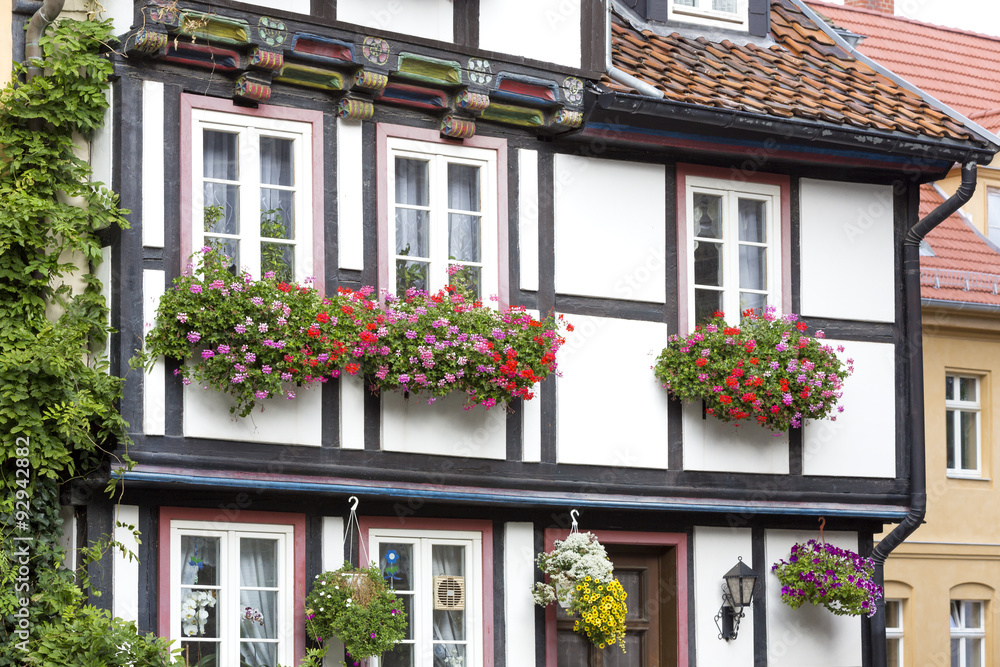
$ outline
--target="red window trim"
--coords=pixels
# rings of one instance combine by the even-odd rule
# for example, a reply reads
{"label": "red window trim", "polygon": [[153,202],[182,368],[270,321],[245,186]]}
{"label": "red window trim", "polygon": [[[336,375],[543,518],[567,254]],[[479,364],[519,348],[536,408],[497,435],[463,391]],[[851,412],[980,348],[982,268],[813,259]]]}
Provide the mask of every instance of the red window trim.
{"label": "red window trim", "polygon": [[430,143],[495,150],[497,157],[497,245],[498,295],[501,308],[509,305],[508,219],[507,140],[477,136],[462,141],[443,137],[436,130],[393,124],[379,123],[376,127],[377,202],[377,248],[378,252],[377,279],[379,288],[393,290],[388,284],[389,269],[388,226],[389,209],[387,168],[388,164],[387,139],[391,137],[409,139]]}
{"label": "red window trim", "polygon": [[296,665],[305,655],[305,589],[306,585],[305,562],[306,546],[305,515],[300,514],[257,511],[162,507],[159,511],[157,597],[157,632],[160,637],[170,638],[170,607],[172,590],[170,578],[170,529],[172,520],[199,521],[208,524],[207,528],[224,523],[249,523],[293,526],[294,564],[293,621],[294,625],[293,652]]}
{"label": "red window trim", "polygon": [[482,520],[372,517],[361,517],[359,521],[361,543],[367,546],[369,542],[369,531],[373,528],[438,531],[461,531],[480,532],[482,536],[482,565],[483,579],[482,584],[483,606],[483,667],[494,667],[493,592],[494,588],[493,537],[493,525],[491,521]]}
{"label": "red window trim", "polygon": [[678,333],[685,335],[690,332],[691,328],[688,318],[689,287],[688,282],[688,252],[689,232],[687,223],[686,196],[687,177],[691,176],[711,178],[732,183],[733,189],[738,189],[740,182],[746,182],[756,184],[778,186],[780,190],[781,276],[781,303],[778,308],[783,312],[790,312],[792,303],[791,282],[791,209],[790,178],[784,175],[760,173],[738,180],[733,180],[733,170],[689,164],[678,163],[676,167],[676,222],[678,251],[677,255],[678,285]]}
{"label": "red window trim", "polygon": [[[602,544],[617,544],[641,546],[671,546],[677,549],[676,559],[677,567],[676,577],[677,585],[677,665],[688,665],[688,602],[687,553],[687,535],[682,533],[668,533],[604,530],[591,531]],[[549,605],[545,610],[545,667],[557,667],[557,645],[556,610],[554,605]],[[553,550],[555,540],[564,540],[570,532],[565,529],[546,529],[544,533],[545,551]]]}
{"label": "red window trim", "polygon": [[255,109],[237,106],[230,100],[183,93],[180,100],[180,180],[180,255],[181,271],[185,268],[193,251],[191,210],[192,200],[192,157],[190,149],[192,138],[192,109],[203,109],[251,117],[304,122],[312,124],[312,139],[311,154],[312,168],[313,272],[316,287],[322,292],[325,278],[324,229],[324,169],[323,112],[318,111],[262,104]]}

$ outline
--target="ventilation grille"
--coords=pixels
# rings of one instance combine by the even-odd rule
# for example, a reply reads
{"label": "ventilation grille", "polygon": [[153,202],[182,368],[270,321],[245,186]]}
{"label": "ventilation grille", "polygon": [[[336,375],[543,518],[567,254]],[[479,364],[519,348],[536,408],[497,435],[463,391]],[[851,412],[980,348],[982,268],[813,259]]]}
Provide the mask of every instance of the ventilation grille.
{"label": "ventilation grille", "polygon": [[438,576],[434,578],[434,610],[464,610],[465,606],[465,581],[464,577],[458,576]]}

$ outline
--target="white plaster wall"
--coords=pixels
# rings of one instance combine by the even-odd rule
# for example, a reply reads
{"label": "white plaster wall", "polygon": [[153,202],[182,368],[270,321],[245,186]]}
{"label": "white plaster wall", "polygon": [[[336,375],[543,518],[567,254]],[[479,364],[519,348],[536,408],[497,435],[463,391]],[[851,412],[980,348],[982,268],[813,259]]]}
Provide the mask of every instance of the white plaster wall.
{"label": "white plaster wall", "polygon": [[806,420],[803,431],[803,475],[821,475],[894,478],[896,473],[895,464],[896,441],[895,346],[891,344],[831,340],[827,342],[834,348],[843,344],[845,351],[837,355],[843,360],[854,359],[855,373],[845,380],[843,396],[839,404],[845,408],[843,413],[839,413],[836,420]]}
{"label": "white plaster wall", "polygon": [[529,522],[509,522],[504,524],[504,590],[507,664],[522,667],[532,667],[536,666],[535,651],[535,642],[530,640],[536,636],[535,607],[531,592],[534,582],[535,565],[534,540],[534,525]]}
{"label": "white plaster wall", "polygon": [[703,527],[695,526],[693,540],[694,557],[693,572],[695,610],[694,614],[696,653],[699,665],[738,667],[751,667],[753,663],[753,609],[748,610],[741,621],[737,640],[728,642],[718,638],[719,631],[713,619],[722,605],[722,592],[723,576],[742,558],[747,565],[752,567],[752,537],[750,528]]}
{"label": "white plaster wall", "polygon": [[349,23],[410,35],[451,42],[453,38],[453,0],[337,0],[337,19]]}
{"label": "white plaster wall", "polygon": [[[143,406],[143,432],[148,435],[165,435],[165,364],[161,356],[144,378]],[[148,269],[143,271],[144,334],[150,331],[155,323],[155,317],[160,298],[165,290],[165,272],[161,270],[152,270]]]}
{"label": "white plaster wall", "polygon": [[806,316],[885,322],[894,322],[895,306],[893,231],[893,200],[891,187],[874,185],[802,179],[800,236],[801,248],[801,312]]}
{"label": "white plaster wall", "polygon": [[[323,571],[333,571],[339,569],[345,562],[344,536],[344,520],[340,517],[322,517],[322,551],[321,558]],[[334,656],[343,656],[343,644],[337,637],[333,637],[329,639],[332,643],[331,647],[324,659],[324,667],[335,667],[342,662]],[[312,582],[307,582],[307,593],[311,590]]]}
{"label": "white plaster wall", "polygon": [[99,17],[103,20],[110,18],[113,22],[113,33],[120,35],[128,31],[132,25],[133,15],[133,4],[132,0],[102,0],[99,6],[103,7],[103,11],[99,12]]}
{"label": "white plaster wall", "polygon": [[[480,7],[480,48],[578,68],[581,62],[581,0],[482,0]],[[533,17],[526,21],[524,17]]]}
{"label": "white plaster wall", "polygon": [[566,318],[576,327],[559,353],[559,367],[563,375],[557,379],[557,460],[562,463],[666,469],[668,465],[667,430],[667,396],[654,377],[650,368],[666,341],[667,332],[665,324],[573,315]]}
{"label": "white plaster wall", "polygon": [[506,416],[502,407],[495,407],[489,410],[479,406],[464,411],[465,394],[454,392],[428,405],[426,396],[418,394],[406,398],[399,392],[384,392],[382,400],[382,450],[451,456],[496,459],[506,459]]}
{"label": "white plaster wall", "polygon": [[341,418],[340,422],[341,434],[340,446],[344,449],[364,449],[364,395],[365,389],[363,377],[355,375],[341,374]]}
{"label": "white plaster wall", "polygon": [[[101,248],[101,261],[94,269],[94,274],[101,284],[101,295],[107,310],[105,314],[105,322],[110,328],[111,320],[111,305],[112,293],[111,270],[113,252],[111,246],[105,246]],[[109,334],[105,340],[102,354],[104,359],[110,359],[111,336]],[[110,373],[110,366],[106,372]]]}
{"label": "white plaster wall", "polygon": [[295,388],[296,397],[293,401],[285,398],[273,398],[259,402],[252,413],[243,419],[230,413],[229,408],[234,404],[229,395],[212,389],[203,389],[201,385],[192,384],[184,387],[184,435],[188,437],[198,437],[248,442],[317,446],[321,446],[321,390],[317,387],[308,388],[300,387]]}
{"label": "white plaster wall", "polygon": [[114,539],[124,545],[135,557],[131,559],[122,554],[121,550],[114,548],[113,577],[113,614],[127,621],[138,621],[139,584],[138,542],[132,529],[138,530],[138,507],[133,505],[116,505],[115,518]]}
{"label": "white plaster wall", "polygon": [[[767,530],[765,537],[767,572],[761,574],[766,577],[767,599],[768,667],[844,667],[861,665],[861,617],[836,616],[824,608],[806,603],[796,611],[780,601],[780,583],[769,567],[779,560],[788,558],[792,544],[818,538],[818,532],[779,530]],[[825,532],[825,541],[840,547],[858,551],[858,538],[856,533],[842,532]]]}
{"label": "white plaster wall", "polygon": [[310,15],[310,0],[240,0],[244,3],[268,9],[277,9],[291,12],[299,14]]}
{"label": "white plaster wall", "polygon": [[538,155],[536,150],[518,149],[519,174],[518,189],[518,234],[520,269],[520,286],[522,290],[534,291],[538,289],[539,281],[538,207]]}
{"label": "white plaster wall", "polygon": [[142,237],[144,246],[162,248],[164,244],[164,83],[147,80],[143,82],[142,94],[143,102],[143,128],[142,201]]}
{"label": "white plaster wall", "polygon": [[341,268],[359,270],[364,269],[363,246],[363,195],[364,191],[363,168],[362,124],[358,122],[350,122],[337,118],[338,182],[338,242],[339,264]]}
{"label": "white plaster wall", "polygon": [[95,130],[90,143],[90,162],[93,180],[101,183],[110,189],[113,177],[113,117],[114,87],[108,87],[104,93],[108,103],[108,107],[105,111],[103,122],[101,126]]}
{"label": "white plaster wall", "polygon": [[[665,178],[663,166],[558,154],[554,157],[555,185],[555,287],[557,293],[661,303],[665,301]],[[611,196],[600,196],[595,193],[612,193]]]}
{"label": "white plaster wall", "polygon": [[75,570],[77,565],[77,524],[74,507],[70,506],[60,506],[61,533],[58,542],[61,548],[65,550],[65,559],[62,564],[63,568],[69,570]]}
{"label": "white plaster wall", "polygon": [[703,419],[701,401],[686,402],[683,407],[682,429],[683,433],[683,469],[690,470],[721,471],[751,473],[788,474],[789,455],[787,434],[774,435],[771,431],[758,427],[755,423],[737,426],[732,423],[725,423],[711,416]]}
{"label": "white plaster wall", "polygon": [[541,403],[540,384],[535,384],[531,391],[536,395],[529,401],[522,401],[522,462],[539,462],[541,458]]}

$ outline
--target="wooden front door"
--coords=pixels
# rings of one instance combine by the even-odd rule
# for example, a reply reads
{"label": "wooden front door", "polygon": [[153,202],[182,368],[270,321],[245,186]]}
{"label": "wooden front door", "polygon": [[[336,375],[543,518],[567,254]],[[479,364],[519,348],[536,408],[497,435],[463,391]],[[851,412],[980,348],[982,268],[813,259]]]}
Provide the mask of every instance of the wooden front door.
{"label": "wooden front door", "polygon": [[608,553],[615,566],[615,574],[627,593],[626,605],[628,610],[626,621],[625,654],[617,645],[601,649],[594,646],[584,637],[573,632],[573,619],[560,608],[557,612],[558,641],[557,645],[558,667],[675,667],[677,654],[676,577],[675,549],[654,549],[617,546],[608,546]]}

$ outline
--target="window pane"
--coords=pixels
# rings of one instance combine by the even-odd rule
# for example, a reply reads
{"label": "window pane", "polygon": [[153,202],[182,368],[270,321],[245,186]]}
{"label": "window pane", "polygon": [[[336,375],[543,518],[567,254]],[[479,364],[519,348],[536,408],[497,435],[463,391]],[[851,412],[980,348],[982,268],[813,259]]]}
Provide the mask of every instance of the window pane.
{"label": "window pane", "polygon": [[740,312],[750,309],[761,311],[766,304],[766,295],[762,294],[754,293],[740,292]]}
{"label": "window pane", "polygon": [[234,181],[238,179],[238,135],[234,134],[210,130],[205,130],[203,136],[203,177],[208,178]]}
{"label": "window pane", "polygon": [[767,247],[739,245],[740,276],[740,287],[746,289],[763,290],[767,289]]}
{"label": "window pane", "polygon": [[219,644],[215,642],[195,642],[185,641],[181,643],[182,652],[181,655],[186,661],[188,665],[200,667],[220,667],[218,652]]}
{"label": "window pane", "polygon": [[691,7],[696,7],[696,0],[673,0],[673,4],[676,5]]}
{"label": "window pane", "polygon": [[739,240],[745,242],[766,243],[766,202],[742,198],[738,200],[739,230]]}
{"label": "window pane", "polygon": [[734,13],[736,12],[736,0],[712,0],[712,9],[723,12]]}
{"label": "window pane", "polygon": [[434,610],[433,615],[433,639],[438,640],[451,641],[465,639],[465,611]]}
{"label": "window pane", "polygon": [[714,312],[722,310],[722,292],[713,290],[695,289],[695,319],[696,323],[700,323],[712,318]]}
{"label": "window pane", "polygon": [[428,280],[428,271],[429,265],[425,262],[417,262],[401,260],[397,260],[396,265],[396,285],[397,295],[401,296],[410,288],[418,290],[427,290]]}
{"label": "window pane", "polygon": [[187,637],[219,637],[217,606],[218,594],[217,590],[193,589],[182,589],[180,611],[182,636]]}
{"label": "window pane", "polygon": [[260,220],[262,237],[293,240],[295,236],[293,192],[288,190],[280,190],[261,188]]}
{"label": "window pane", "polygon": [[885,600],[885,611],[886,625],[887,629],[896,629],[901,628],[901,603],[897,600]]}
{"label": "window pane", "polygon": [[988,219],[988,233],[989,239],[995,243],[1000,242],[1000,190],[989,188],[988,193],[987,211]]}
{"label": "window pane", "polygon": [[947,468],[951,469],[955,469],[955,452],[957,448],[955,438],[955,427],[956,411],[948,410],[946,413],[946,439],[947,461]]}
{"label": "window pane", "polygon": [[982,659],[983,639],[966,638],[965,641],[965,667],[982,667]]}
{"label": "window pane", "polygon": [[290,186],[294,185],[292,152],[293,140],[268,137],[260,137],[260,158],[261,184]]}
{"label": "window pane", "polygon": [[390,651],[383,654],[380,663],[384,667],[414,667],[413,652],[414,644],[397,644],[395,648]]}
{"label": "window pane", "polygon": [[722,244],[697,240],[694,251],[694,281],[696,285],[711,286],[723,286],[723,279]]}
{"label": "window pane", "polygon": [[272,243],[261,243],[261,273],[274,272],[276,279],[287,283],[294,282],[294,247],[288,244]]}
{"label": "window pane", "polygon": [[203,220],[204,231],[213,233],[234,234],[240,234],[239,215],[239,186],[233,185],[205,182],[204,187]]}
{"label": "window pane", "polygon": [[954,400],[954,392],[955,378],[952,376],[946,376],[946,400]]}
{"label": "window pane", "polygon": [[974,378],[961,377],[963,378],[959,378],[959,400],[963,401],[976,402],[977,400],[977,389],[976,391],[977,380]]}
{"label": "window pane", "polygon": [[951,639],[951,667],[962,667],[961,658],[962,640],[956,639]]}
{"label": "window pane", "polygon": [[254,642],[252,643],[242,643],[240,648],[241,654],[241,658],[240,667],[277,667],[277,644],[271,643]]}
{"label": "window pane", "polygon": [[404,639],[414,639],[412,609],[413,611],[413,594],[403,594],[397,592],[396,600],[399,606],[397,608],[401,609],[405,614],[406,618],[406,629]]}
{"label": "window pane", "polygon": [[625,654],[620,650],[617,645],[607,647],[604,652],[604,663],[605,667],[643,667],[647,664],[644,660],[643,641],[643,634],[636,632],[627,632],[623,642],[626,649]]}
{"label": "window pane", "polygon": [[395,162],[395,187],[396,203],[421,206],[429,206],[429,163],[425,161],[401,158],[397,158]]}
{"label": "window pane", "polygon": [[413,590],[413,545],[408,543],[386,542],[379,545],[379,565],[388,585],[392,588],[399,590]]}
{"label": "window pane", "polygon": [[452,163],[448,165],[448,208],[466,211],[481,211],[479,167]]}
{"label": "window pane", "polygon": [[240,538],[240,585],[246,587],[277,587],[277,553],[278,541],[273,539]]}
{"label": "window pane", "polygon": [[962,433],[961,443],[962,447],[962,468],[966,470],[976,470],[978,467],[977,421],[978,413],[962,411],[960,413]]}
{"label": "window pane", "polygon": [[218,568],[220,541],[219,537],[206,537],[187,535],[181,535],[181,585],[190,585],[199,584],[203,586],[218,586]]}
{"label": "window pane", "polygon": [[616,570],[614,574],[618,579],[626,593],[628,602],[627,607],[626,620],[635,620],[643,618],[642,614],[645,610],[645,602],[643,596],[644,588],[642,585],[642,573],[638,571],[622,571]]}
{"label": "window pane", "polygon": [[900,667],[900,639],[887,639],[887,667]]}
{"label": "window pane", "polygon": [[477,262],[481,261],[481,255],[480,228],[481,220],[480,216],[457,214],[451,213],[449,217],[449,259]]}
{"label": "window pane", "polygon": [[722,196],[695,193],[693,198],[694,210],[693,230],[695,238],[703,238],[722,239]]}
{"label": "window pane", "polygon": [[449,266],[461,266],[461,268],[449,278],[449,283],[455,287],[478,300],[481,300],[482,296],[481,289],[482,285],[481,276],[482,269],[479,267],[453,264]]}
{"label": "window pane", "polygon": [[242,590],[240,594],[240,606],[238,612],[241,620],[240,625],[242,638],[259,639],[276,639],[278,623],[277,591]]}
{"label": "window pane", "polygon": [[964,627],[971,629],[982,629],[982,603],[977,601],[965,601],[963,604]]}
{"label": "window pane", "polygon": [[206,236],[204,240],[205,245],[212,248],[215,251],[229,258],[229,262],[226,267],[233,275],[237,274],[240,265],[239,260],[239,241],[235,239],[226,239],[214,238]]}
{"label": "window pane", "polygon": [[465,657],[466,649],[465,645],[453,644],[436,644],[434,647],[434,667],[466,667],[466,662]]}
{"label": "window pane", "polygon": [[961,628],[963,624],[961,618],[961,603],[958,601],[952,601],[950,604],[950,628]]}
{"label": "window pane", "polygon": [[395,217],[396,233],[396,254],[424,258],[429,257],[429,213],[425,211],[402,209],[397,208]]}

